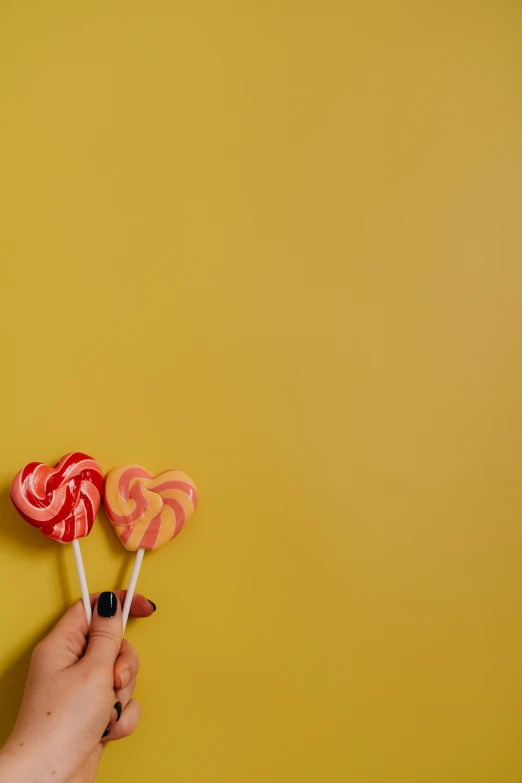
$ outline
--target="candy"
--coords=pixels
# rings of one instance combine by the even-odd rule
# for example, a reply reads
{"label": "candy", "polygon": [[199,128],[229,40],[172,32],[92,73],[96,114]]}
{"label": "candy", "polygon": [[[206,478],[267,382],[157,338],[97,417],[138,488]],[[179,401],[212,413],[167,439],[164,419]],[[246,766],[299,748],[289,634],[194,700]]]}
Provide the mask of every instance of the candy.
{"label": "candy", "polygon": [[66,455],[53,467],[37,462],[32,462],[25,466],[14,478],[11,485],[11,499],[21,516],[30,524],[37,528],[47,537],[61,543],[72,543],[81,589],[82,599],[89,627],[92,613],[84,566],[78,539],[89,535],[100,504],[103,478],[100,466],[94,459],[81,452],[73,452]]}
{"label": "candy", "polygon": [[108,517],[124,546],[131,551],[157,549],[173,539],[182,529],[197,507],[197,491],[194,483],[186,473],[175,470],[168,470],[155,476],[142,467],[134,464],[127,464],[112,469],[106,479],[104,491],[104,502]]}
{"label": "candy", "polygon": [[88,536],[99,508],[103,481],[100,465],[92,458],[80,452],[73,452],[65,456],[53,467],[37,462],[28,463],[14,478],[11,487],[11,499],[20,514],[27,522],[36,527],[47,537],[62,543],[69,543],[81,537]]}
{"label": "candy", "polygon": [[183,528],[196,509],[198,496],[194,482],[185,473],[175,470],[168,470],[155,476],[139,465],[129,464],[117,467],[110,471],[106,479],[104,490],[104,502],[108,517],[121,541],[128,550],[137,552],[122,612],[123,626],[124,632],[145,551],[159,548],[174,538]]}

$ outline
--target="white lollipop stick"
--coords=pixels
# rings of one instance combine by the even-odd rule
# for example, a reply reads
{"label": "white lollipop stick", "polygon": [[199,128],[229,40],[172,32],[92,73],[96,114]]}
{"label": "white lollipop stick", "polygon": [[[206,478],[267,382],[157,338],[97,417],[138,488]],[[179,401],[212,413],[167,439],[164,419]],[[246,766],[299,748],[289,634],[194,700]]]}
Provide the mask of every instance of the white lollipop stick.
{"label": "white lollipop stick", "polygon": [[81,590],[83,603],[89,628],[90,628],[92,616],[92,612],[84,567],[79,542],[77,539],[73,539],[72,543]]}
{"label": "white lollipop stick", "polygon": [[132,601],[136,587],[139,573],[145,552],[145,548],[139,548],[137,551],[132,572],[123,607],[123,633],[124,633],[129,615]]}

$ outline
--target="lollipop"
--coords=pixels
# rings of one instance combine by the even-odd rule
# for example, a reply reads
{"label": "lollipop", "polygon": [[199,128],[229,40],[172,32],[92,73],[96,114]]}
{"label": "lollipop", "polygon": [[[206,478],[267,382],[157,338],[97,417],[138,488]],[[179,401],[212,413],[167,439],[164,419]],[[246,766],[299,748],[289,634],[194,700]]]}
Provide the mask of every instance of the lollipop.
{"label": "lollipop", "polygon": [[126,548],[137,553],[123,609],[123,627],[125,627],[145,550],[157,549],[173,539],[183,528],[186,522],[193,514],[197,505],[197,492],[194,482],[185,473],[175,470],[169,470],[155,476],[141,466],[128,464],[113,468],[107,476],[104,489],[104,502],[107,514],[118,536]]}
{"label": "lollipop", "polygon": [[47,537],[61,543],[72,543],[81,587],[83,603],[89,625],[91,618],[91,608],[80,547],[78,539],[89,534],[99,508],[103,481],[100,465],[92,458],[80,452],[74,452],[64,456],[54,468],[42,463],[32,462],[25,466],[15,477],[11,485],[11,499],[21,516],[30,524],[38,528]]}

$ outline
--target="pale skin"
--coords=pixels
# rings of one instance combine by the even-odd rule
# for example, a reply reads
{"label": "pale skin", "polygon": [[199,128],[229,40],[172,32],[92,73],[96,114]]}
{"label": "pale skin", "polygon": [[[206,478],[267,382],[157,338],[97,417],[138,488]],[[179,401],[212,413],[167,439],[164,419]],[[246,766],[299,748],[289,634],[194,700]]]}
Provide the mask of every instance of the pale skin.
{"label": "pale skin", "polygon": [[[129,736],[137,727],[140,716],[140,704],[132,698],[139,667],[138,655],[131,644],[122,638],[122,602],[126,593],[120,590],[110,601],[116,613],[110,617],[104,617],[97,611],[99,594],[91,596],[93,616],[90,634],[81,601],[74,605],[64,614],[50,633],[38,644],[33,653],[21,708],[12,734],[0,754],[0,783],[91,783],[95,780],[99,763],[107,743]],[[130,616],[147,617],[154,613],[154,605],[141,595],[134,595]],[[102,608],[108,601],[106,592],[99,603]]]}

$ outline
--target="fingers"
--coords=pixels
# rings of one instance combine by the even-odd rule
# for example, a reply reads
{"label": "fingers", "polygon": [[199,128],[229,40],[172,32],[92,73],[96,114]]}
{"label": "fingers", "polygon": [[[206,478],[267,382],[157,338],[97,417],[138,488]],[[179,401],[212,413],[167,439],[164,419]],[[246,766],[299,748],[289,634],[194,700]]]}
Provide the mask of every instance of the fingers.
{"label": "fingers", "polygon": [[[51,633],[59,635],[72,632],[77,636],[81,635],[85,639],[89,632],[89,630],[82,602],[78,601],[69,608],[59,620]],[[130,616],[135,617],[147,617],[153,614],[156,608],[154,604],[140,594],[135,594],[131,606]],[[113,591],[123,606],[127,590]],[[91,606],[94,607],[101,593],[95,593],[90,596]]]}
{"label": "fingers", "polygon": [[114,684],[116,690],[122,690],[137,676],[139,669],[139,658],[135,649],[126,639],[121,642],[120,652],[114,667]]}
{"label": "fingers", "polygon": [[[153,614],[156,610],[156,605],[145,597],[139,594],[135,594],[133,597],[129,616],[138,618],[147,617]],[[128,590],[118,590],[114,592],[123,607],[125,599]],[[91,605],[93,608],[100,594],[101,593],[95,593],[90,596],[91,601]]]}
{"label": "fingers", "polygon": [[121,718],[122,710],[124,710],[130,701],[136,684],[136,679],[139,669],[139,658],[135,649],[127,640],[123,640],[121,645],[120,652],[114,667],[114,683],[116,703],[112,713],[111,721],[111,725],[117,723]]}
{"label": "fingers", "polygon": [[89,630],[84,608],[82,602],[78,601],[67,610],[47,636],[43,639],[39,646],[45,649],[48,645],[53,651],[57,669],[63,669],[76,663],[82,656],[86,648],[86,639]]}
{"label": "fingers", "polygon": [[115,692],[115,697],[117,700],[112,715],[111,720],[116,722],[120,719],[122,710],[124,710],[127,705],[131,700],[136,684],[136,677],[130,681],[130,683],[123,689]]}
{"label": "fingers", "polygon": [[111,722],[109,726],[109,732],[102,740],[103,743],[110,741],[118,740],[127,737],[135,731],[139,721],[141,713],[141,708],[137,700],[131,699],[121,714],[120,720],[115,723]]}
{"label": "fingers", "polygon": [[33,659],[37,656],[44,659],[49,658],[52,670],[62,670],[76,663],[82,656],[86,648],[86,636],[88,632],[88,626],[82,602],[78,601],[63,615],[50,632],[39,644],[33,654]]}
{"label": "fingers", "polygon": [[100,667],[113,669],[114,663],[118,656],[122,641],[122,610],[120,601],[114,592],[102,592],[98,598],[93,614],[87,649],[82,664],[89,665],[94,668]]}
{"label": "fingers", "polygon": [[[86,649],[89,630],[82,602],[78,601],[61,617],[52,630],[39,645],[35,652],[42,665],[53,670],[61,670],[75,664],[83,655]],[[147,617],[154,613],[156,606],[142,595],[135,594],[133,598],[130,615],[134,617]],[[122,605],[127,591],[121,590],[114,593]],[[90,596],[91,604],[94,608],[101,593],[97,593]]]}

